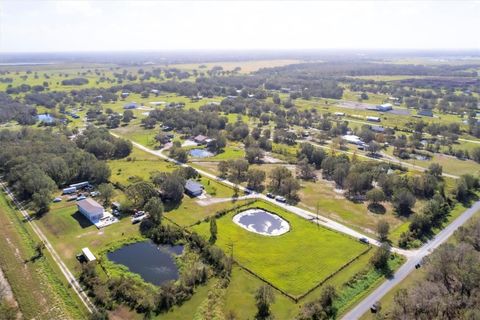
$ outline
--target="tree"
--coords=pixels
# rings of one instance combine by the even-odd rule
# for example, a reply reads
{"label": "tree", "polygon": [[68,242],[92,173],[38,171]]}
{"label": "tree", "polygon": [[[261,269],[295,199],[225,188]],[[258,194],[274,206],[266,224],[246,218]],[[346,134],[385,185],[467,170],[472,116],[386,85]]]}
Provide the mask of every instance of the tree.
{"label": "tree", "polygon": [[309,164],[308,159],[304,158],[297,163],[297,174],[301,179],[308,180],[316,180],[316,176],[313,165]]}
{"label": "tree", "polygon": [[98,186],[98,191],[100,192],[100,196],[103,200],[105,205],[107,205],[109,204],[114,192],[114,187],[109,183],[103,183]]}
{"label": "tree", "polygon": [[157,224],[157,225],[161,223],[162,218],[164,210],[163,204],[160,198],[158,197],[154,197],[150,198],[146,204],[145,203],[144,209],[150,216],[150,218],[153,222]]}
{"label": "tree", "polygon": [[170,149],[169,156],[172,158],[181,163],[186,163],[188,160],[188,152],[184,149],[180,147],[176,147],[174,146]]}
{"label": "tree", "polygon": [[470,152],[470,156],[475,162],[480,163],[480,147],[477,147],[473,148]]}
{"label": "tree", "polygon": [[131,110],[125,110],[123,113],[122,121],[126,123],[129,123],[134,117],[133,111]]}
{"label": "tree", "polygon": [[228,162],[229,166],[230,178],[233,182],[238,183],[245,181],[247,171],[248,171],[249,164],[246,160],[240,159],[236,159],[238,160],[231,160]]}
{"label": "tree", "polygon": [[267,285],[262,285],[257,291],[255,295],[256,304],[257,308],[257,313],[255,318],[259,320],[267,319],[271,318],[271,314],[270,305],[275,301],[275,297],[273,291],[271,287]]}
{"label": "tree", "polygon": [[138,207],[142,207],[149,199],[157,195],[157,191],[155,189],[154,185],[149,182],[141,181],[132,184],[128,186],[125,192],[128,197],[132,200],[134,205]]}
{"label": "tree", "polygon": [[226,161],[220,161],[217,166],[218,170],[220,173],[220,177],[222,178],[226,178],[228,175],[229,167],[229,163]]}
{"label": "tree", "polygon": [[367,200],[376,205],[381,202],[385,201],[386,197],[384,193],[381,189],[375,188],[373,188],[366,193],[366,196]]}
{"label": "tree", "polygon": [[283,181],[288,178],[292,177],[292,173],[286,168],[282,166],[281,167],[277,167],[272,170],[269,175],[270,181],[269,187],[270,191],[274,192],[278,192],[279,191]]}
{"label": "tree", "polygon": [[389,229],[390,227],[388,222],[384,220],[379,220],[377,224],[377,233],[380,241],[382,242],[386,242],[388,239]]}
{"label": "tree", "polygon": [[400,189],[395,190],[392,199],[392,203],[398,214],[403,215],[409,215],[411,212],[412,207],[415,205],[416,200],[414,196],[408,189],[402,188]]}
{"label": "tree", "polygon": [[264,187],[264,183],[266,178],[266,174],[264,171],[257,169],[249,169],[247,173],[247,187],[251,189],[259,192],[263,191]]}
{"label": "tree", "polygon": [[260,163],[264,155],[263,156],[263,151],[258,147],[250,147],[245,150],[245,157],[249,164]]}
{"label": "tree", "polygon": [[391,249],[389,244],[387,243],[382,243],[380,247],[377,248],[374,254],[371,258],[370,262],[376,269],[381,270],[386,273],[389,273],[390,271],[388,264],[391,254]]}
{"label": "tree", "polygon": [[181,176],[174,174],[167,174],[164,180],[160,184],[162,198],[175,204],[179,204],[183,197],[185,181]]}
{"label": "tree", "polygon": [[212,217],[210,220],[210,237],[209,242],[212,244],[214,244],[217,239],[217,228],[216,219]]}
{"label": "tree", "polygon": [[282,181],[280,188],[278,191],[279,194],[286,197],[287,201],[290,203],[295,203],[299,201],[298,190],[300,190],[300,185],[296,178],[290,177],[283,180]]}
{"label": "tree", "polygon": [[428,168],[427,172],[433,176],[437,178],[439,178],[442,176],[442,172],[443,170],[442,166],[437,163],[432,163]]}

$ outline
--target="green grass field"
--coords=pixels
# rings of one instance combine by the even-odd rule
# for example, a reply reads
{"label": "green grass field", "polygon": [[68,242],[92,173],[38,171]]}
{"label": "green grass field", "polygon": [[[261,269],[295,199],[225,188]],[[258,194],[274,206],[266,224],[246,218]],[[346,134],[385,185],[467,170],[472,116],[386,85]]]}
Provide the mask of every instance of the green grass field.
{"label": "green grass field", "polygon": [[[298,296],[306,292],[367,249],[364,245],[345,236],[314,224],[287,212],[273,205],[258,201],[251,205],[251,207],[259,207],[271,212],[275,213],[289,221],[291,229],[288,233],[275,237],[267,237],[247,231],[233,223],[231,219],[235,215],[235,211],[229,213],[217,221],[218,229],[218,239],[216,244],[228,252],[230,245],[234,245],[234,259],[240,264],[276,286],[294,296]],[[204,223],[192,228],[202,236],[209,237],[209,223]]]}
{"label": "green grass field", "polygon": [[21,218],[19,212],[11,206],[2,192],[0,198],[0,232],[2,236],[0,243],[0,266],[11,286],[14,295],[24,319],[39,319],[82,318],[86,317],[86,311],[82,306],[80,301],[73,291],[68,287],[68,283],[54,263],[46,249],[43,257],[35,261],[27,261],[35,255],[35,246],[39,241]]}

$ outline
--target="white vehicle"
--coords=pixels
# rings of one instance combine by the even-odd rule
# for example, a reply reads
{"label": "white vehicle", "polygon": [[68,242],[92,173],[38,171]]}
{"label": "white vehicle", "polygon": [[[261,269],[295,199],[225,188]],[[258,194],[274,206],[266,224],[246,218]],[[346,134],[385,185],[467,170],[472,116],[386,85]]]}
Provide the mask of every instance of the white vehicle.
{"label": "white vehicle", "polygon": [[286,203],[286,198],[282,196],[276,196],[275,199],[277,202]]}

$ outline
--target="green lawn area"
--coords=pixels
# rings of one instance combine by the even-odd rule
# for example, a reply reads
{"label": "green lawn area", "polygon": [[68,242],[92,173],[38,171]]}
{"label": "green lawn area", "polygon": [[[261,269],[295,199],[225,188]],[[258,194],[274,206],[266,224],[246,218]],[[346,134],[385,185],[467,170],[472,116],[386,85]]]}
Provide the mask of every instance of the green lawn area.
{"label": "green lawn area", "polygon": [[[293,296],[299,296],[309,290],[367,249],[364,245],[348,237],[325,228],[316,226],[312,223],[287,212],[278,207],[258,200],[250,207],[258,207],[277,214],[289,222],[291,227],[290,231],[284,235],[273,237],[267,237],[247,231],[233,223],[231,219],[236,214],[235,210],[217,220],[218,230],[218,236],[217,245],[228,252],[232,243],[234,247],[234,259],[242,265],[286,292]],[[192,228],[192,229],[205,237],[209,237],[209,223],[203,223]]]}
{"label": "green lawn area", "polygon": [[[412,159],[404,160],[402,159],[401,161],[425,168],[428,168],[431,163],[437,163],[441,165],[444,173],[447,173],[459,176],[465,174],[476,174],[480,172],[480,165],[472,160],[461,160],[456,158],[452,156],[443,155],[439,154],[435,154],[430,160],[416,160]],[[386,151],[386,154],[393,155],[393,147],[389,147]]]}
{"label": "green lawn area", "polygon": [[29,261],[35,254],[35,246],[40,241],[20,216],[19,212],[11,205],[2,192],[0,196],[0,232],[2,236],[0,243],[0,266],[12,289],[15,298],[22,313],[22,319],[58,319],[62,318],[69,319],[78,319],[87,317],[86,311],[62,274],[55,264],[50,255],[46,250],[43,257],[34,261]]}
{"label": "green lawn area", "polygon": [[138,231],[138,224],[132,224],[129,218],[127,217],[114,224],[102,229],[98,229],[83,216],[77,210],[76,202],[63,202],[53,204],[51,210],[38,220],[38,225],[46,235],[64,261],[71,270],[79,270],[79,264],[75,257],[84,247],[88,247],[95,255],[109,245],[118,241],[125,241],[130,238],[141,238],[140,233]]}
{"label": "green lawn area", "polygon": [[149,180],[151,173],[156,171],[165,172],[169,172],[173,171],[178,167],[174,164],[159,158],[155,156],[134,147],[130,156],[126,158],[117,160],[109,160],[108,164],[111,170],[111,174],[110,181],[113,183],[119,183],[123,185],[128,185],[133,177],[139,177],[145,180]]}
{"label": "green lawn area", "polygon": [[383,214],[376,214],[369,211],[367,207],[367,203],[356,203],[348,200],[341,194],[334,191],[334,186],[328,182],[323,180],[319,180],[315,182],[310,182],[302,181],[302,188],[299,194],[301,201],[298,205],[315,213],[318,204],[319,214],[333,219],[349,226],[362,232],[366,232],[370,234],[374,234],[379,220],[387,220],[392,230],[402,225],[404,221],[394,214],[392,207],[389,203],[383,203],[387,211]]}

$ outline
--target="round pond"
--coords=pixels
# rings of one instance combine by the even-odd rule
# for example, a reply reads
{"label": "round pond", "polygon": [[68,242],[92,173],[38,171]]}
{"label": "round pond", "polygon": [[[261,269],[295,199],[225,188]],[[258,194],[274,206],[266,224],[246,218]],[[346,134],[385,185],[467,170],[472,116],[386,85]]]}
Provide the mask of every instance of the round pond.
{"label": "round pond", "polygon": [[204,149],[193,149],[189,152],[192,157],[201,158],[210,157],[214,155],[214,154]]}
{"label": "round pond", "polygon": [[116,263],[126,266],[131,272],[139,274],[145,281],[156,285],[160,285],[171,280],[175,280],[179,278],[178,268],[175,262],[175,256],[183,253],[183,246],[179,245],[175,246],[165,245],[158,246],[150,241],[144,241],[126,245],[112,252],[107,253],[108,259]]}
{"label": "round pond", "polygon": [[256,233],[267,236],[276,236],[284,234],[290,230],[290,226],[288,222],[277,215],[268,212],[261,209],[249,209],[238,214],[233,217],[234,223],[247,230]]}

